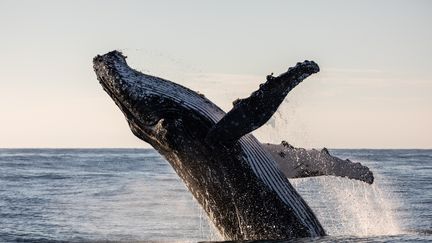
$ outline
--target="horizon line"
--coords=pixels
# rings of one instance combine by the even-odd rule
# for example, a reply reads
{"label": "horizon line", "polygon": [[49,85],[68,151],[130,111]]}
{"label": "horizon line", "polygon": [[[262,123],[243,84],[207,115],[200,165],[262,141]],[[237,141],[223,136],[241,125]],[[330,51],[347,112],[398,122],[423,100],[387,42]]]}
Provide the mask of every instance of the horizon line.
{"label": "horizon line", "polygon": [[[16,150],[37,149],[41,150],[46,149],[56,150],[67,149],[73,150],[74,149],[89,150],[104,149],[102,150],[119,149],[150,149],[157,150],[152,147],[0,147],[0,150]],[[432,146],[431,148],[398,148],[368,148],[364,147],[358,148],[347,148],[349,147],[341,148],[337,148],[324,147],[320,148],[304,148],[307,149],[313,149],[320,150],[324,148],[332,150],[432,150]]]}

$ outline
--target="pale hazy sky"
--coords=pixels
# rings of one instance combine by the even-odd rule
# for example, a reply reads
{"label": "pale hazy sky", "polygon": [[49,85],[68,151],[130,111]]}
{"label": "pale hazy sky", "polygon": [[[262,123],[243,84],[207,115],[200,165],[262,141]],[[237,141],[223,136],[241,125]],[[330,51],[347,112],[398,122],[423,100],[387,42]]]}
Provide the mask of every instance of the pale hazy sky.
{"label": "pale hazy sky", "polygon": [[341,148],[432,148],[432,1],[212,1],[0,1],[0,147],[144,147],[148,145],[133,136],[121,113],[98,83],[92,69],[92,57],[118,48],[126,54],[131,65],[141,71],[167,78],[202,92],[227,111],[235,98],[248,96],[269,73],[279,74],[297,62],[307,59],[317,61],[322,72],[307,79],[292,92],[271,121],[254,133],[263,141],[278,142],[283,139],[297,146]]}

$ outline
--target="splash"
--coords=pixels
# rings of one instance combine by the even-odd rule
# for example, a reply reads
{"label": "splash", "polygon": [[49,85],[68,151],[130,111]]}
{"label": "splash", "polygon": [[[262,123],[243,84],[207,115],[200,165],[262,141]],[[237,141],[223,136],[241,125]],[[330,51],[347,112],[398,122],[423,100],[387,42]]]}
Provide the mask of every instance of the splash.
{"label": "splash", "polygon": [[199,215],[200,225],[199,231],[200,229],[200,238],[206,241],[221,241],[224,239],[223,238],[220,234],[216,228],[211,222],[204,210],[197,204],[195,205],[196,209],[200,211]]}
{"label": "splash", "polygon": [[357,181],[344,178],[328,177],[318,177],[314,178],[310,178],[290,180],[293,185],[312,208],[325,229],[328,235],[335,236],[357,236],[361,237],[368,236],[393,235],[404,233],[400,227],[395,208],[399,201],[377,182],[372,185]]}

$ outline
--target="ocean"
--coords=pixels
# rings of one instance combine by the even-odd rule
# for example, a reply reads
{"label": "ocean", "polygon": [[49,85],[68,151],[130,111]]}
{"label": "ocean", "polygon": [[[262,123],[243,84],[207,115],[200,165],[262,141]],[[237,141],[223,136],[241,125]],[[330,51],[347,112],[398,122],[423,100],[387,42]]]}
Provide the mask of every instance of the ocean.
{"label": "ocean", "polygon": [[[0,149],[0,242],[93,241],[173,241],[187,242],[222,240],[192,196],[167,162],[154,149]],[[295,242],[395,242],[432,241],[432,150],[404,150],[332,149],[331,154],[367,165],[374,173],[375,181],[373,185],[338,177],[321,177],[289,180],[312,208],[329,236],[311,239],[296,239]]]}

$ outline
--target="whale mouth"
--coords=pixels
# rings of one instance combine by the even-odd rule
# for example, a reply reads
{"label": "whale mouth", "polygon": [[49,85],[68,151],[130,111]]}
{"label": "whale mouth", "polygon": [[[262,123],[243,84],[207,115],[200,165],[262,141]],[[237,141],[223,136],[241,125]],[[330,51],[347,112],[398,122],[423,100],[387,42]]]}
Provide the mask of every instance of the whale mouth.
{"label": "whale mouth", "polygon": [[121,54],[123,53],[117,51],[113,51],[103,55],[99,55],[93,58],[93,64],[94,70],[100,83],[103,88],[110,96],[114,100],[117,105],[122,105],[125,100],[124,96],[126,92],[120,88],[122,82],[114,68],[115,68],[115,62],[121,61],[127,58]]}
{"label": "whale mouth", "polygon": [[[152,127],[160,120],[149,112],[138,111],[137,108],[138,107],[142,97],[137,94],[145,90],[134,90],[138,86],[134,83],[128,83],[134,79],[126,78],[125,79],[121,72],[128,72],[132,73],[137,71],[131,69],[129,70],[125,60],[126,57],[120,51],[113,51],[103,55],[98,55],[93,60],[93,66],[99,82],[105,91],[119,108],[124,115],[132,132],[138,137],[147,141],[152,140],[153,135],[153,131]],[[153,112],[157,109],[153,108]]]}
{"label": "whale mouth", "polygon": [[172,126],[169,124],[185,120],[191,121],[194,126],[192,130],[200,130],[200,133],[207,133],[208,129],[214,124],[218,117],[223,115],[222,111],[203,96],[183,86],[161,78],[145,74],[135,70],[128,66],[124,56],[121,52],[113,51],[106,54],[96,56],[93,60],[94,71],[100,84],[120,109],[126,118],[133,133],[138,137],[147,141],[161,133],[161,127]]}
{"label": "whale mouth", "polygon": [[[125,103],[126,99],[124,93],[118,88],[116,88],[115,76],[114,72],[110,68],[113,64],[111,58],[107,58],[108,55],[101,56],[99,55],[93,59],[93,64],[94,70],[96,74],[100,84],[104,90],[112,99],[124,114],[127,120],[132,119],[137,123],[138,119],[133,119],[135,118],[133,114],[130,110]],[[122,58],[124,58],[120,52],[114,51],[109,53],[109,56],[118,56]]]}

